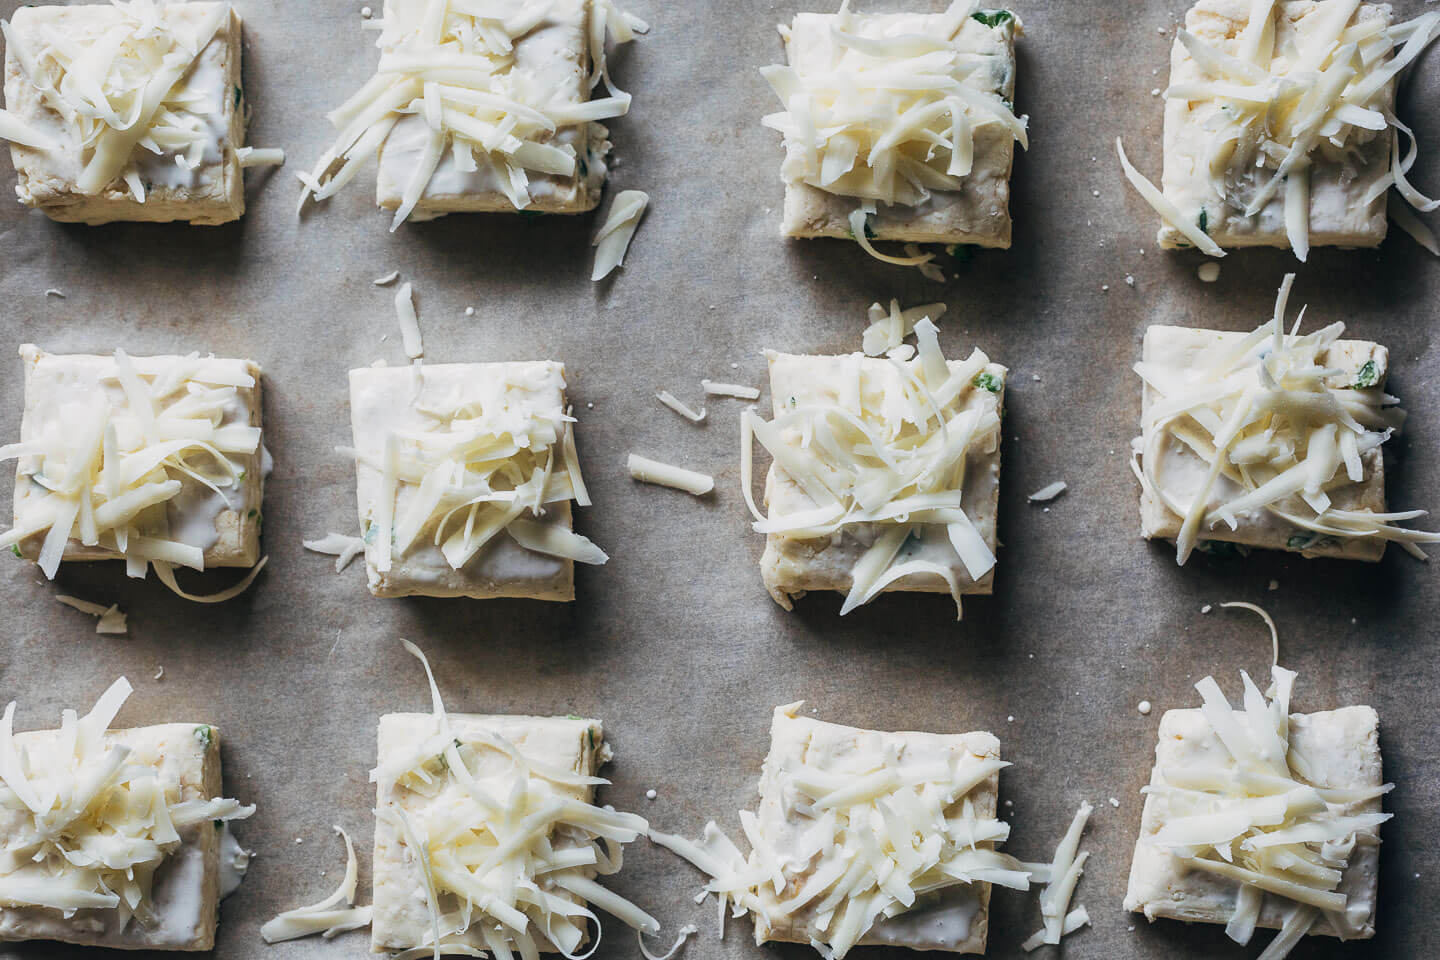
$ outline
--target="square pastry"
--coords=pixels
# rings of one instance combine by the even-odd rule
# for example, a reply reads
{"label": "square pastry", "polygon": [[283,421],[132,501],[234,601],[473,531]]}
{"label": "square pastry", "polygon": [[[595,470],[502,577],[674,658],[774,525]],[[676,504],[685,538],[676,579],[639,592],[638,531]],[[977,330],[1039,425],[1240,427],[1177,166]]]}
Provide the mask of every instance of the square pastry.
{"label": "square pastry", "polygon": [[[994,845],[1008,836],[1008,826],[996,820],[1000,742],[989,732],[944,735],[916,732],[881,732],[833,724],[799,714],[799,703],[776,708],[760,785],[759,809],[745,829],[754,849],[753,862],[772,866],[785,881],[778,893],[767,872],[755,890],[755,940],[825,944],[841,956],[851,945],[889,945],[957,953],[984,953],[987,937],[990,882],[955,882],[982,869],[978,865],[1000,866]],[[864,835],[880,822],[893,840],[901,822],[922,833],[909,841],[919,849],[877,854],[880,864],[867,858]],[[859,884],[849,896],[836,893],[850,885],[837,883],[851,859],[891,875],[883,888]],[[891,898],[899,886],[921,890],[908,907]],[[944,864],[913,878],[916,863],[934,859]],[[917,823],[943,826],[927,834]]]}
{"label": "square pastry", "polygon": [[[1249,334],[1156,325],[1147,329],[1138,371],[1145,383],[1142,404],[1142,436],[1136,440],[1143,536],[1177,541],[1182,562],[1192,549],[1214,551],[1220,543],[1297,552],[1307,555],[1378,561],[1388,540],[1396,540],[1408,549],[1434,535],[1398,527],[1387,513],[1382,445],[1399,427],[1404,417],[1384,391],[1389,351],[1373,342],[1339,339],[1343,323],[1303,336],[1276,334],[1277,320]],[[1225,452],[1217,456],[1217,439]]]}
{"label": "square pastry", "polygon": [[565,393],[565,368],[560,362],[532,361],[504,363],[443,364],[360,368],[350,372],[351,411],[357,472],[357,498],[370,592],[379,597],[422,596],[488,598],[515,597],[562,601],[574,599],[574,562],[604,563],[605,553],[573,531],[571,503],[590,504],[579,468]]}
{"label": "square pastry", "polygon": [[[1006,370],[977,350],[965,361],[944,361],[932,362],[861,356],[803,356],[768,353],[774,420],[767,424],[748,415],[756,436],[774,458],[765,480],[766,517],[759,517],[754,527],[768,535],[760,566],[764,583],[777,603],[789,610],[792,600],[814,589],[847,593],[843,613],[885,591],[949,593],[955,596],[992,593],[1000,469],[1000,429]],[[938,402],[941,421],[929,402]]]}
{"label": "square pastry", "polygon": [[1016,142],[1026,143],[1025,122],[1014,115],[1015,39],[1021,32],[1019,19],[1006,10],[981,10],[966,16],[960,4],[945,13],[833,14],[799,13],[784,34],[788,66],[762,69],[785,109],[764,121],[784,134],[785,157],[780,170],[785,189],[781,234],[793,237],[855,237],[851,216],[864,207],[866,237],[882,240],[968,244],[1005,248],[1011,246],[1010,177]]}
{"label": "square pastry", "polygon": [[111,4],[20,7],[6,30],[5,89],[7,110],[23,129],[8,132],[20,201],[59,221],[98,224],[116,221],[181,221],[210,225],[237,220],[244,212],[242,165],[237,149],[243,146],[246,120],[241,83],[241,20],[227,3],[197,2],[147,5]]}
{"label": "square pastry", "polygon": [[1168,710],[1160,720],[1153,773],[1147,791],[1124,906],[1147,917],[1224,924],[1231,937],[1245,944],[1256,927],[1282,930],[1283,943],[1292,944],[1306,933],[1353,938],[1373,937],[1379,862],[1379,825],[1390,817],[1381,812],[1382,778],[1377,715],[1368,705],[1306,714],[1288,714],[1290,671],[1276,670],[1283,693],[1268,704],[1246,676],[1247,708],[1232,710],[1210,677],[1196,686],[1205,694],[1206,708]]}
{"label": "square pastry", "polygon": [[[377,952],[412,949],[432,942],[432,921],[425,891],[433,889],[437,910],[448,918],[461,915],[464,897],[458,892],[489,878],[471,878],[455,858],[474,868],[470,855],[482,856],[496,848],[497,837],[508,834],[511,817],[521,818],[543,802],[591,804],[596,786],[588,780],[610,758],[600,722],[587,719],[447,714],[448,732],[453,735],[453,752],[442,742],[435,747],[451,754],[416,758],[437,733],[433,714],[403,713],[383,715],[379,722],[373,888],[372,951]],[[457,759],[465,765],[470,783],[478,782],[507,804],[521,798],[526,810],[504,810],[492,824],[469,799],[473,794],[449,774]],[[463,930],[442,934],[443,943],[495,950],[488,931],[487,901],[482,901]],[[554,824],[541,835],[555,858],[564,859],[589,845],[566,824]],[[553,775],[523,793],[512,775],[514,755]],[[548,893],[566,906],[584,906],[584,898],[542,880]],[[589,935],[567,927],[565,948],[571,951]],[[540,950],[551,953],[556,947],[541,936],[535,938]],[[526,883],[540,878],[514,877]]]}
{"label": "square pastry", "polygon": [[161,561],[201,570],[213,567],[253,567],[259,559],[262,496],[270,459],[262,443],[260,368],[249,360],[188,356],[131,357],[120,349],[112,355],[54,355],[28,344],[20,349],[25,375],[25,405],[20,442],[0,448],[0,457],[18,457],[12,529],[0,536],[0,543],[37,562],[51,578],[59,562],[124,559],[132,576],[143,576],[150,561]]}
{"label": "square pastry", "polygon": [[[404,204],[406,188],[424,168],[434,165],[409,218],[419,221],[448,213],[525,210],[540,213],[583,213],[598,206],[606,176],[606,158],[611,147],[606,126],[597,122],[569,122],[529,138],[536,146],[572,153],[576,161],[569,169],[523,169],[518,192],[506,166],[454,139],[455,132],[437,159],[430,153],[434,129],[421,112],[402,115],[380,145],[377,180],[377,204],[392,211]],[[592,0],[558,0],[549,4],[539,22],[513,38],[510,52],[495,55],[502,75],[489,80],[496,92],[534,102],[545,113],[581,116],[591,99],[590,71],[593,6]],[[385,0],[386,16],[399,24],[418,20],[431,5],[424,0]],[[467,124],[451,103],[449,116],[461,137],[484,130],[479,119]],[[457,21],[478,21],[455,9],[446,14]],[[388,58],[405,54],[407,43],[383,52]],[[523,191],[528,200],[522,205],[514,202]]]}
{"label": "square pastry", "polygon": [[[1222,247],[1293,246],[1302,261],[1309,246],[1374,247],[1386,237],[1386,198],[1393,136],[1394,79],[1385,73],[1396,40],[1387,34],[1392,10],[1388,4],[1334,4],[1286,0],[1262,7],[1271,10],[1268,19],[1251,23],[1251,0],[1201,0],[1186,13],[1186,25],[1173,44],[1164,118],[1162,192],[1183,216]],[[1307,127],[1312,98],[1326,98],[1344,91],[1350,113],[1331,120],[1316,133]],[[1192,245],[1182,232],[1167,222],[1159,231],[1159,244],[1168,248]],[[1291,89],[1306,91],[1307,100],[1293,111],[1275,97],[1288,96]],[[1356,42],[1358,72],[1351,78],[1342,47]],[[1349,19],[1337,21],[1336,10]]]}
{"label": "square pastry", "polygon": [[[39,939],[122,949],[205,951],[213,948],[222,883],[222,843],[232,844],[224,822],[249,816],[255,809],[221,797],[220,731],[208,724],[170,723],[131,729],[105,729],[131,688],[122,678],[89,715],[78,720],[70,713],[61,729],[10,734],[10,711],[5,714],[0,750],[13,749],[27,769],[23,783],[12,777],[12,766],[0,780],[8,788],[0,799],[0,941]],[[41,814],[29,805],[34,796],[40,796]],[[90,797],[77,811],[72,801]]]}

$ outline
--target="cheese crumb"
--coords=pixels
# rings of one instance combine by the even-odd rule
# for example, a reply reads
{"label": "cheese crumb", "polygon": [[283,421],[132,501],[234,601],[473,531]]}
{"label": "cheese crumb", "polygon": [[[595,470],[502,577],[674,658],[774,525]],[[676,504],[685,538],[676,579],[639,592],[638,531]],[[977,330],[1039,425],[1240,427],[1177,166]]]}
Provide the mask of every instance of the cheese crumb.
{"label": "cheese crumb", "polygon": [[1150,701],[1146,700],[1141,700],[1137,707],[1138,711],[1143,715],[1149,715],[1152,710],[1152,705]]}
{"label": "cheese crumb", "polygon": [[652,789],[648,789],[645,794],[647,799],[652,801],[656,799],[658,795],[656,790]]}
{"label": "cheese crumb", "polygon": [[1120,806],[1120,802],[1118,798],[1111,796],[1108,801],[1112,807],[1117,808]]}
{"label": "cheese crumb", "polygon": [[1221,269],[1220,264],[1208,261],[1197,266],[1197,276],[1202,282],[1211,283],[1216,282],[1220,275]]}
{"label": "cheese crumb", "polygon": [[377,286],[387,286],[396,281],[400,275],[400,270],[394,270],[388,274],[374,279],[372,283]]}
{"label": "cheese crumb", "polygon": [[1206,604],[1202,606],[1200,612],[1203,614],[1208,614],[1212,611],[1213,607],[1211,604]]}
{"label": "cheese crumb", "polygon": [[54,297],[60,299],[66,299],[66,295],[60,290],[56,288],[50,288],[45,291],[45,296],[50,297]]}
{"label": "cheese crumb", "polygon": [[472,306],[467,306],[464,311],[464,315],[467,317],[471,317],[475,316],[476,312],[475,308]]}

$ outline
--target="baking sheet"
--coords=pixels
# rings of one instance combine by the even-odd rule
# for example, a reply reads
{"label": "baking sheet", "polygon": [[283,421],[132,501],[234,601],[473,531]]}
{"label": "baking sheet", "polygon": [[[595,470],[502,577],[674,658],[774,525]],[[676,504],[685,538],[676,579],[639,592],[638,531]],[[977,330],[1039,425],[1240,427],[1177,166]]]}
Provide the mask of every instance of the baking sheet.
{"label": "baking sheet", "polygon": [[[54,351],[209,352],[256,359],[265,369],[267,439],[278,461],[264,503],[267,568],[248,595],[217,608],[185,604],[154,581],[127,582],[118,564],[66,567],[53,587],[30,564],[0,562],[0,605],[10,638],[0,651],[0,695],[20,699],[20,727],[54,726],[63,707],[87,707],[118,673],[137,685],[123,722],[210,721],[223,731],[226,792],[260,808],[237,832],[258,853],[246,884],[223,906],[217,957],[330,958],[366,955],[366,934],[265,947],[257,931],[264,919],[333,890],[344,860],[331,823],[350,828],[362,850],[362,902],[368,902],[375,722],[381,712],[426,708],[424,676],[396,638],[425,647],[451,710],[601,716],[618,756],[603,800],[649,816],[657,828],[695,835],[710,816],[735,831],[735,810],[752,805],[773,705],[805,697],[823,718],[867,727],[995,731],[1012,766],[1000,781],[1016,856],[1046,859],[1082,798],[1097,804],[1085,845],[1094,854],[1077,894],[1095,925],[1065,941],[1070,957],[1248,957],[1215,927],[1146,922],[1120,909],[1159,714],[1198,702],[1190,684],[1211,672],[1235,695],[1239,668],[1264,673],[1270,641],[1251,613],[1199,611],[1221,600],[1260,601],[1278,619],[1284,663],[1300,671],[1297,710],[1367,702],[1379,710],[1393,821],[1384,827],[1378,939],[1364,944],[1306,943],[1303,956],[1419,956],[1440,938],[1434,711],[1440,678],[1429,635],[1440,616],[1437,571],[1394,550],[1376,567],[1260,554],[1230,564],[1199,557],[1179,570],[1169,549],[1141,541],[1126,449],[1139,421],[1139,380],[1130,372],[1145,324],[1160,321],[1249,330],[1268,314],[1289,254],[1257,250],[1227,257],[1218,284],[1197,281],[1198,256],[1154,250],[1155,217],[1122,181],[1112,142],[1121,133],[1136,164],[1158,177],[1162,87],[1181,3],[1023,2],[1017,104],[1031,119],[1032,149],[1015,164],[1015,248],[977,255],[943,291],[913,271],[877,264],[847,242],[780,239],[779,137],[757,121],[775,106],[755,68],[782,58],[775,25],[811,3],[632,0],[654,31],[615,57],[617,80],[636,95],[632,116],[612,124],[619,160],[610,189],[645,188],[654,200],[621,276],[598,286],[587,279],[593,217],[460,216],[386,233],[389,216],[373,207],[368,176],[297,222],[293,174],[330,143],[323,115],[367,78],[376,58],[355,3],[241,0],[252,145],[286,147],[289,167],[248,173],[249,213],[226,228],[58,225],[7,201],[0,210],[0,436],[18,436],[22,390],[15,347],[30,340]],[[706,423],[692,426],[652,399],[659,387],[698,404],[701,377],[764,384],[762,349],[838,353],[857,349],[867,304],[896,296],[906,305],[943,297],[942,345],[954,356],[977,344],[1012,369],[1004,431],[1000,561],[994,597],[968,600],[962,624],[945,596],[889,596],[840,620],[838,596],[812,595],[787,615],[766,597],[737,481],[738,401],[712,399]],[[575,604],[370,599],[358,565],[337,578],[328,559],[302,551],[300,539],[355,526],[353,470],[332,448],[349,440],[346,370],[382,358],[404,362],[388,290],[369,282],[395,269],[414,284],[430,361],[554,358],[569,364],[584,467],[596,506],[579,512],[578,528],[612,553],[609,566],[579,570]],[[1434,346],[1440,266],[1397,230],[1378,252],[1314,251],[1291,300],[1391,347],[1391,386],[1413,414],[1388,476],[1392,505],[1440,508],[1440,355]],[[691,904],[700,876],[668,853],[638,842],[612,885],[675,927],[700,924],[687,958],[813,957],[805,947],[753,947],[745,921],[716,941],[713,903]],[[631,482],[623,464],[629,450],[715,472],[719,489],[705,500]],[[1012,958],[1040,920],[1032,897],[996,890],[988,955]],[[91,620],[52,601],[58,591],[121,605],[131,616],[128,638],[97,638]],[[1432,145],[1440,57],[1423,61],[1401,109]],[[612,921],[599,958],[638,957],[631,933]],[[0,957],[74,957],[74,947],[0,948]],[[1440,151],[1419,160],[1414,181],[1440,189]],[[1071,489],[1046,509],[1024,496],[1058,478]]]}

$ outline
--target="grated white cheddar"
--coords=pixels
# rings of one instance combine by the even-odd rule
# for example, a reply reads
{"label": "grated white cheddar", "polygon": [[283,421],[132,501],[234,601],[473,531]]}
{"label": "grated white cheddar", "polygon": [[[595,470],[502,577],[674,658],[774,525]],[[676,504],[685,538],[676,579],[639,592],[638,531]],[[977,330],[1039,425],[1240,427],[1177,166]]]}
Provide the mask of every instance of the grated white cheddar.
{"label": "grated white cheddar", "polygon": [[[1440,541],[1440,534],[1407,529],[1397,523],[1423,516],[1423,511],[1383,512],[1383,487],[1378,511],[1367,505],[1341,508],[1340,497],[1379,476],[1379,447],[1400,430],[1405,414],[1383,390],[1383,350],[1354,371],[1337,368],[1333,359],[1343,345],[1344,323],[1337,322],[1311,334],[1299,335],[1299,317],[1290,333],[1284,331],[1284,315],[1293,275],[1285,276],[1272,319],[1247,335],[1214,334],[1214,341],[1181,364],[1143,360],[1133,368],[1153,394],[1135,451],[1137,473],[1145,494],[1182,520],[1176,539],[1178,562],[1183,564],[1211,530],[1223,523],[1232,534],[1242,523],[1280,525],[1291,531],[1284,548],[1301,552],[1329,544],[1394,542],[1423,559],[1418,543]],[[1160,467],[1166,449],[1182,450],[1203,464],[1203,473],[1192,478],[1183,497]]]}
{"label": "grated white cheddar", "polygon": [[697,412],[681,401],[667,390],[662,390],[655,395],[657,400],[667,407],[693,423],[701,423],[706,417],[706,411],[704,407]]}
{"label": "grated white cheddar", "polygon": [[[53,580],[61,560],[72,550],[82,557],[123,557],[131,577],[143,577],[152,564],[159,578],[179,594],[197,600],[174,585],[173,565],[205,570],[206,549],[196,541],[214,543],[220,535],[212,520],[203,535],[171,529],[192,522],[185,515],[198,490],[208,490],[216,510],[229,509],[240,523],[258,523],[258,476],[247,481],[247,471],[263,471],[262,430],[250,424],[250,413],[238,391],[255,389],[254,367],[243,362],[199,357],[134,358],[118,349],[111,360],[95,357],[52,357],[27,344],[20,351],[30,371],[42,363],[84,365],[67,383],[65,397],[29,398],[36,411],[23,425],[21,442],[0,446],[0,459],[19,459],[15,525],[0,536],[0,549],[41,538],[38,562],[45,576]],[[259,569],[258,563],[244,582],[247,587]]]}
{"label": "grated white cheddar", "polygon": [[729,397],[745,400],[757,400],[760,395],[759,389],[744,385],[713,381],[702,378],[701,385],[705,395]]}
{"label": "grated white cheddar", "polygon": [[342,933],[361,928],[371,923],[372,907],[354,907],[358,876],[358,864],[352,840],[343,828],[335,825],[334,830],[343,839],[347,854],[346,869],[340,885],[333,894],[317,903],[283,912],[264,924],[260,932],[264,940],[271,944],[318,934],[328,940]]}
{"label": "grated white cheddar", "polygon": [[403,347],[408,357],[413,361],[423,357],[424,351],[418,317],[414,303],[412,283],[406,282],[398,288],[394,301],[395,309],[402,336]]}
{"label": "grated white cheddar", "polygon": [[285,153],[283,149],[275,148],[257,148],[246,146],[237,148],[236,153],[242,168],[283,165],[285,161]]}
{"label": "grated white cheddar", "polygon": [[[379,788],[376,818],[395,833],[407,864],[419,872],[420,896],[430,917],[429,932],[413,956],[457,955],[484,946],[494,955],[532,957],[549,950],[572,956],[592,933],[599,940],[598,907],[644,934],[659,933],[659,922],[634,904],[601,886],[595,879],[621,870],[624,846],[649,829],[643,817],[595,805],[586,799],[604,779],[552,765],[501,735],[500,718],[452,718],[446,711],[427,658],[406,640],[406,649],[423,663],[431,689],[432,713],[424,719],[425,732],[397,756],[385,751],[370,778]],[[601,763],[609,753],[591,726],[586,751]]]}
{"label": "grated white cheddar", "polygon": [[[377,74],[328,117],[340,134],[309,174],[302,174],[301,207],[309,196],[321,201],[337,193],[383,145],[400,119],[414,115],[425,119],[429,140],[400,200],[391,227],[392,232],[413,213],[445,156],[454,156],[461,171],[486,171],[516,211],[528,208],[534,199],[528,173],[571,176],[602,159],[589,155],[588,136],[579,137],[586,155],[556,135],[563,129],[587,130],[599,121],[627,114],[632,96],[615,88],[606,65],[605,42],[624,43],[649,29],[643,21],[619,9],[611,0],[528,0],[518,3],[475,4],[466,0],[435,0],[425,3],[386,3],[382,18],[365,23],[380,32],[375,45],[382,51]],[[552,98],[550,91],[516,67],[515,47],[561,3],[583,2],[589,9],[589,65],[585,89],[595,90],[603,81],[607,95],[578,103]]]}
{"label": "grated white cheddar", "polygon": [[1068,487],[1064,481],[1054,481],[1028,495],[1027,499],[1033,502],[1049,502],[1067,491]]}
{"label": "grated white cheddar", "polygon": [[863,333],[862,350],[868,356],[879,356],[901,346],[905,339],[913,334],[917,322],[922,319],[935,322],[948,310],[944,303],[932,303],[901,310],[898,300],[892,299],[888,310],[878,303],[873,303],[868,310],[869,324]]}
{"label": "grated white cheddar", "polygon": [[616,195],[605,220],[591,244],[596,248],[591,281],[599,281],[622,265],[630,244],[649,203],[649,195],[639,190],[626,190]]}
{"label": "grated white cheddar", "polygon": [[106,606],[66,595],[58,595],[54,598],[63,605],[97,618],[96,633],[102,635],[125,635],[128,631],[126,614],[115,604]]}
{"label": "grated white cheddar", "polygon": [[631,453],[627,458],[627,468],[632,478],[647,483],[675,488],[699,497],[709,493],[714,489],[714,480],[712,476],[683,468]]}
{"label": "grated white cheddar", "polygon": [[311,551],[336,556],[335,568],[337,573],[342,572],[355,557],[363,553],[366,545],[363,538],[331,532],[321,538],[302,541],[303,548]]}
{"label": "grated white cheddar", "polygon": [[1041,945],[1055,945],[1060,943],[1062,938],[1088,923],[1088,913],[1082,905],[1071,911],[1070,902],[1090,853],[1079,850],[1079,842],[1094,807],[1087,801],[1082,801],[1066,833],[1058,845],[1051,862],[1044,872],[1046,882],[1039,899],[1043,922],[1042,928],[1022,945],[1028,953]]}
{"label": "grated white cheddar", "polygon": [[[1278,0],[1255,0],[1242,27],[1199,36],[1186,29],[1177,30],[1174,76],[1164,96],[1180,109],[1167,113],[1167,151],[1179,148],[1170,142],[1172,126],[1204,132],[1186,148],[1201,152],[1185,161],[1205,184],[1206,204],[1200,190],[1182,189],[1167,170],[1166,194],[1159,193],[1120,156],[1127,176],[1167,224],[1205,252],[1217,257],[1215,242],[1206,236],[1207,222],[1235,219],[1238,233],[1272,229],[1259,223],[1262,213],[1282,219],[1285,241],[1300,261],[1306,261],[1311,243],[1311,215],[1320,205],[1312,202],[1312,186],[1334,191],[1330,169],[1340,170],[1340,186],[1357,179],[1358,169],[1371,162],[1362,152],[1382,154],[1389,143],[1389,172],[1359,186],[1364,196],[1345,196],[1344,205],[1367,208],[1393,185],[1404,201],[1422,212],[1440,207],[1409,184],[1405,177],[1415,157],[1414,136],[1394,115],[1394,80],[1440,33],[1440,13],[1429,12],[1403,24],[1391,24],[1389,5],[1362,4],[1356,0],[1324,0],[1308,5]],[[1403,160],[1398,139],[1401,133],[1411,137],[1412,148]],[[1314,179],[1323,165],[1326,181]],[[1369,149],[1379,139],[1379,151]]]}
{"label": "grated white cheddar", "polygon": [[[914,533],[928,527],[943,531],[947,544],[944,552],[972,582],[981,580],[996,565],[993,551],[962,504],[967,482],[966,462],[975,452],[996,450],[999,442],[999,398],[1007,371],[977,349],[963,362],[948,362],[941,353],[936,326],[923,316],[913,324],[919,347],[915,359],[824,358],[840,367],[831,383],[838,395],[777,397],[776,417],[768,423],[748,409],[741,420],[741,484],[758,532],[789,542],[822,541],[867,527],[873,532],[849,570],[849,590],[841,610],[842,615],[874,599],[891,584],[907,576],[939,578],[948,587],[960,614],[962,585],[953,565],[913,556],[903,549]],[[755,506],[753,494],[753,445],[757,440],[773,457],[772,476],[782,477],[802,491],[809,504],[766,516]],[[789,606],[782,593],[772,586],[777,602]]]}
{"label": "grated white cheddar", "polygon": [[[151,898],[153,876],[197,828],[211,830],[210,823],[248,818],[256,809],[231,799],[193,797],[196,786],[180,782],[171,758],[126,746],[126,735],[144,731],[110,732],[110,725],[133,690],[123,676],[111,685],[88,714],[78,718],[74,710],[63,711],[60,728],[37,741],[38,734],[14,734],[15,701],[8,703],[0,720],[0,807],[8,827],[0,842],[0,902],[6,907],[39,908],[69,917],[78,909],[115,911],[114,931],[122,932],[132,923],[153,927],[162,907]],[[205,751],[211,749],[212,728],[202,725],[186,731]]]}

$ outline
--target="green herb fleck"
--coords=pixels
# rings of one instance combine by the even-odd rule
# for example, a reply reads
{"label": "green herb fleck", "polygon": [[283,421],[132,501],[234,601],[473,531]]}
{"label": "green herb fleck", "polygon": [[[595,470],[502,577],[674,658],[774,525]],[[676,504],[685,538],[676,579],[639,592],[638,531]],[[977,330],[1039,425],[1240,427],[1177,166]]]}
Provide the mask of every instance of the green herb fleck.
{"label": "green herb fleck", "polygon": [[588,178],[588,174],[589,168],[585,157],[583,155],[577,159],[580,178]]}
{"label": "green herb fleck", "polygon": [[945,247],[945,253],[957,263],[965,263],[970,262],[979,246],[971,244],[950,244]]}
{"label": "green herb fleck", "polygon": [[212,743],[213,739],[213,728],[209,725],[199,725],[194,728],[193,735],[196,741],[200,743],[204,749],[208,749]]}
{"label": "green herb fleck", "polygon": [[246,479],[246,471],[240,470],[237,474],[236,480],[242,482]]}
{"label": "green herb fleck", "polygon": [[587,739],[588,749],[593,752],[596,748],[594,730],[592,726],[591,728],[587,729]]}
{"label": "green herb fleck", "polygon": [[539,211],[525,209],[517,211],[522,217],[531,218],[536,218],[544,216],[544,211]]}
{"label": "green herb fleck", "polygon": [[583,719],[581,716],[572,713],[565,716],[567,720],[575,721],[579,721]]}
{"label": "green herb fleck", "polygon": [[1289,550],[1303,550],[1311,548],[1323,548],[1337,545],[1339,541],[1332,537],[1312,532],[1308,534],[1298,534],[1287,539],[1286,545]]}
{"label": "green herb fleck", "polygon": [[[864,222],[864,232],[866,239],[875,239],[877,235],[872,226],[872,214],[866,214]],[[849,231],[849,235],[851,239],[859,239],[856,238],[852,227]]]}
{"label": "green herb fleck", "polygon": [[1208,223],[1209,225],[1208,211],[1202,207],[1197,218],[1197,223],[1200,230],[1208,235]]}
{"label": "green herb fleck", "polygon": [[23,560],[23,555],[18,544],[12,544],[11,548],[11,552],[18,558],[22,558]]}
{"label": "green herb fleck", "polygon": [[377,530],[376,525],[367,522],[361,538],[368,544],[374,544]]}
{"label": "green herb fleck", "polygon": [[972,13],[972,18],[988,27],[995,27],[1012,21],[1014,17],[1011,11],[1003,9],[994,9],[990,10],[978,10]]}
{"label": "green herb fleck", "polygon": [[1378,369],[1374,360],[1368,360],[1359,370],[1352,388],[1357,389],[1368,389],[1374,387],[1378,383],[1379,377]]}
{"label": "green herb fleck", "polygon": [[994,393],[999,393],[1003,382],[993,374],[988,371],[984,371],[975,376],[972,381],[972,385],[978,388],[984,389]]}
{"label": "green herb fleck", "polygon": [[788,402],[789,406],[793,408],[798,406],[798,402],[796,397],[792,395],[788,398]]}
{"label": "green herb fleck", "polygon": [[223,820],[217,820],[219,819],[211,821],[215,829],[223,829],[225,824]]}
{"label": "green herb fleck", "polygon": [[1195,546],[1196,551],[1204,553],[1217,560],[1231,560],[1247,556],[1250,551],[1248,546],[1241,544],[1237,544],[1226,541],[1198,541]]}
{"label": "green herb fleck", "polygon": [[236,109],[239,109],[242,101],[242,90],[238,85],[234,89],[234,101]]}

